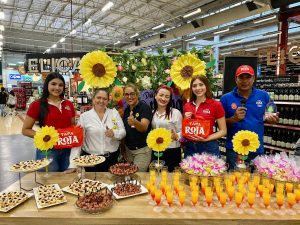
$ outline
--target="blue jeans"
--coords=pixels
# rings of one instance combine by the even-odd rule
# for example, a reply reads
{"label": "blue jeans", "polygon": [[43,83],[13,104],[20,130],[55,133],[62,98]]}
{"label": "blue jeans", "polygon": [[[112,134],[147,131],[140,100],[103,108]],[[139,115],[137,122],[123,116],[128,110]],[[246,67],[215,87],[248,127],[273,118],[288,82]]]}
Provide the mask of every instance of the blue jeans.
{"label": "blue jeans", "polygon": [[[235,169],[237,160],[238,158],[238,154],[234,151],[231,149],[226,149],[226,161],[228,165],[228,170],[231,171]],[[249,163],[256,157],[263,154],[263,153],[250,152],[247,159],[244,161],[247,163]],[[251,169],[252,171],[252,168]]]}
{"label": "blue jeans", "polygon": [[[49,164],[48,169],[49,172],[62,172],[68,169],[69,164],[69,160],[70,152],[71,149],[67,148],[65,149],[54,149],[48,150],[47,155],[48,153],[48,159],[52,159],[52,162]],[[45,151],[42,151],[37,149],[36,152],[36,160],[46,158]],[[45,171],[45,169],[41,170],[44,171]]]}
{"label": "blue jeans", "polygon": [[196,153],[200,154],[204,152],[207,153],[220,157],[220,153],[219,146],[217,141],[211,141],[207,142],[186,142],[185,145],[184,158],[188,157],[186,156],[191,156],[195,154]]}
{"label": "blue jeans", "polygon": [[5,104],[0,104],[0,110],[1,116],[5,116],[5,114],[4,107],[5,109]]}

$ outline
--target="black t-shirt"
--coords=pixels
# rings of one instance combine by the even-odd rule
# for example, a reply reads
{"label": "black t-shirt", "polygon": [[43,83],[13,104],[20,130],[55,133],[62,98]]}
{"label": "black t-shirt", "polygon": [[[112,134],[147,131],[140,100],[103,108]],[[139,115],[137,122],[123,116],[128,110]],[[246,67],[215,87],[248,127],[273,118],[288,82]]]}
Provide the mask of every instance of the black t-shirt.
{"label": "black t-shirt", "polygon": [[146,104],[139,101],[139,102],[133,109],[133,114],[136,119],[136,120],[141,121],[141,119],[145,118],[149,120],[151,122],[150,123],[146,132],[142,133],[138,131],[137,130],[137,129],[132,127],[128,124],[127,119],[129,117],[130,113],[130,108],[129,106],[125,109],[124,114],[123,120],[126,132],[125,143],[129,149],[133,150],[141,148],[146,146],[147,144],[146,142],[147,136],[151,129],[151,125],[152,115],[151,108]]}
{"label": "black t-shirt", "polygon": [[6,104],[8,95],[6,95],[8,94],[4,92],[0,92],[0,104]]}

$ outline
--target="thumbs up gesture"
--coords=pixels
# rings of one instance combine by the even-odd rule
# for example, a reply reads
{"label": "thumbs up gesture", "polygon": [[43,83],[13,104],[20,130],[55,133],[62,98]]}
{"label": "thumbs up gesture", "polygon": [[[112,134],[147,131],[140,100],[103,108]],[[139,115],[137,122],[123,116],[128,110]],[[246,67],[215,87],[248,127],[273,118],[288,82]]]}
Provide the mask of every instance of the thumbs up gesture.
{"label": "thumbs up gesture", "polygon": [[134,127],[134,125],[135,119],[133,115],[133,111],[131,111],[129,117],[127,119],[128,124],[132,127]]}
{"label": "thumbs up gesture", "polygon": [[171,136],[172,140],[177,141],[179,137],[177,133],[173,130],[171,130]]}
{"label": "thumbs up gesture", "polygon": [[106,129],[105,133],[106,137],[109,137],[110,138],[114,136],[114,133],[112,129],[109,129],[107,125],[106,124]]}

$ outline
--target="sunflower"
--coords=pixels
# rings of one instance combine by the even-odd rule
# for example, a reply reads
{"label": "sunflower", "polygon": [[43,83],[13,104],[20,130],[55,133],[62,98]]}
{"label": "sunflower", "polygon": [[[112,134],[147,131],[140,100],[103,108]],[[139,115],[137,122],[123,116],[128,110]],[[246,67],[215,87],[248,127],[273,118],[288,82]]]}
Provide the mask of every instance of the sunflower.
{"label": "sunflower", "polygon": [[233,136],[233,141],[232,139],[233,147],[234,151],[242,155],[248,155],[250,151],[251,152],[254,152],[259,148],[260,144],[258,136],[255,132],[252,132],[247,130],[244,130],[240,131]]}
{"label": "sunflower", "polygon": [[34,137],[34,143],[36,148],[40,150],[46,151],[52,148],[54,148],[53,147],[59,139],[59,135],[57,131],[54,127],[50,126],[44,126],[38,131],[36,133]]}
{"label": "sunflower", "polygon": [[111,96],[112,94],[112,100],[116,102],[118,102],[122,100],[123,98],[123,88],[120,86],[114,86],[112,90]]}
{"label": "sunflower", "polygon": [[86,82],[89,85],[93,87],[104,88],[110,86],[113,82],[117,72],[117,70],[116,66],[111,57],[108,56],[105,52],[99,51],[95,51],[88,53],[82,57],[79,67],[81,76]]}
{"label": "sunflower", "polygon": [[183,55],[177,59],[176,60],[171,67],[170,75],[174,83],[183,90],[187,89],[189,88],[192,77],[196,76],[197,75],[205,75],[206,73],[206,69],[205,71],[206,66],[205,62],[200,60],[197,56],[194,55],[189,53],[190,54]]}
{"label": "sunflower", "polygon": [[172,140],[171,137],[171,132],[165,128],[156,128],[149,133],[147,137],[147,146],[155,151],[160,152],[165,151],[165,150],[170,144]]}

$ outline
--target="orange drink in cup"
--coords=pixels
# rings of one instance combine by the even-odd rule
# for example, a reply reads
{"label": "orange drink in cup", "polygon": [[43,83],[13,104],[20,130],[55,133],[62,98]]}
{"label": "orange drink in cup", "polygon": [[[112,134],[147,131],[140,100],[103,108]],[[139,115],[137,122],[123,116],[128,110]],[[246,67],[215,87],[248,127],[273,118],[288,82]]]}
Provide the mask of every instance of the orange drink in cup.
{"label": "orange drink in cup", "polygon": [[235,187],[233,186],[229,186],[227,189],[227,193],[230,200],[231,202],[235,194]]}
{"label": "orange drink in cup", "polygon": [[173,202],[174,195],[172,190],[168,190],[166,193],[167,202],[170,207],[171,207],[171,206]]}
{"label": "orange drink in cup", "polygon": [[276,202],[279,208],[281,208],[283,206],[284,202],[284,194],[282,193],[276,193]]}
{"label": "orange drink in cup", "polygon": [[212,202],[213,193],[210,187],[207,187],[205,190],[205,195],[206,201],[208,205],[209,208]]}
{"label": "orange drink in cup", "polygon": [[150,188],[150,193],[153,200],[154,200],[155,196],[156,187],[153,185],[151,185]]}
{"label": "orange drink in cup", "polygon": [[271,198],[271,194],[270,196],[269,192],[264,192],[263,195],[263,203],[265,206],[266,209],[270,204]]}
{"label": "orange drink in cup", "polygon": [[296,201],[295,194],[293,193],[287,193],[287,201],[290,208],[292,208]]}
{"label": "orange drink in cup", "polygon": [[255,201],[255,197],[256,193],[255,192],[251,192],[249,191],[247,195],[247,200],[250,207],[251,209]]}
{"label": "orange drink in cup", "polygon": [[186,192],[184,190],[180,190],[179,193],[179,201],[181,205],[182,207],[185,201],[186,196]]}
{"label": "orange drink in cup", "polygon": [[260,196],[261,198],[263,194],[263,190],[264,186],[261,184],[257,186],[257,188]]}
{"label": "orange drink in cup", "polygon": [[221,193],[220,191],[220,193],[219,197],[220,195],[219,200],[221,205],[223,208],[226,203],[227,199],[227,194],[226,193],[222,191]]}
{"label": "orange drink in cup", "polygon": [[236,182],[238,182],[242,175],[243,174],[239,171],[235,171],[234,174]]}
{"label": "orange drink in cup", "polygon": [[196,206],[197,202],[198,202],[199,194],[199,189],[197,190],[198,189],[193,189],[191,193],[191,200],[193,205]]}
{"label": "orange drink in cup", "polygon": [[235,195],[235,202],[238,208],[239,208],[242,202],[243,197],[243,193],[239,192],[236,192]]}
{"label": "orange drink in cup", "polygon": [[162,195],[162,191],[157,189],[156,188],[155,195],[155,201],[158,207],[159,203],[160,205]]}
{"label": "orange drink in cup", "polygon": [[289,193],[293,192],[293,185],[294,187],[293,183],[288,183],[290,182],[286,183],[286,192]]}
{"label": "orange drink in cup", "polygon": [[296,201],[298,204],[300,200],[300,189],[296,189],[294,190]]}

